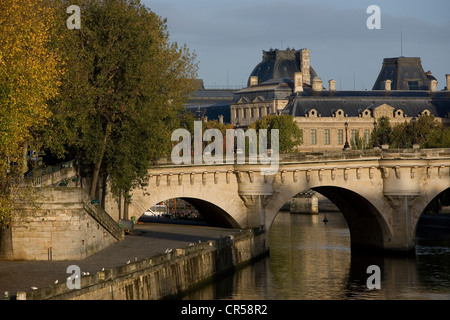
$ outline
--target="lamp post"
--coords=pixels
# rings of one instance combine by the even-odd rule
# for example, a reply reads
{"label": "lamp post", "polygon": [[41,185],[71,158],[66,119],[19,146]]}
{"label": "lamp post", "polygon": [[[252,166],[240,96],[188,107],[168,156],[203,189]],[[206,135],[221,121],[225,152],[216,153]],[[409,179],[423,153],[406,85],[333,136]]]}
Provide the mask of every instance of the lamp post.
{"label": "lamp post", "polygon": [[344,151],[350,149],[350,146],[348,142],[348,122],[346,121],[344,125],[345,127],[345,140],[346,138],[345,143],[343,149]]}

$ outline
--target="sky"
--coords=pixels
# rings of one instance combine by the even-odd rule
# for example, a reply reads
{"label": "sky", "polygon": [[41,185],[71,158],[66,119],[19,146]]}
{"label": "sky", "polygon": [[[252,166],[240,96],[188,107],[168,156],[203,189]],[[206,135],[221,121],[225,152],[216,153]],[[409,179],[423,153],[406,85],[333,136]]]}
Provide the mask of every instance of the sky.
{"label": "sky", "polygon": [[[371,90],[381,68],[384,58],[403,56],[410,57],[420,57],[424,71],[430,70],[438,81],[438,90],[445,88],[445,75],[450,73],[450,1],[446,0],[307,0],[170,0],[140,0],[145,6],[166,20],[171,41],[186,46],[197,55],[198,69],[198,78],[203,80],[206,86],[245,86],[252,70],[262,59],[262,50],[294,48],[299,49],[306,48],[310,50],[310,63],[327,88],[329,79],[336,80],[336,90]],[[380,9],[380,29],[369,29],[366,22],[373,14],[365,12],[370,5],[377,5]]]}

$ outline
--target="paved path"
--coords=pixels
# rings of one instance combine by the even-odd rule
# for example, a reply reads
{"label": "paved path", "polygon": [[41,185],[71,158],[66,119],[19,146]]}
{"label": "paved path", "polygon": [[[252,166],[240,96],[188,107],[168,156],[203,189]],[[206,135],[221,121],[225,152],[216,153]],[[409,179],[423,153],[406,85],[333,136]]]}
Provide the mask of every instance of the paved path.
{"label": "paved path", "polygon": [[204,226],[173,224],[152,223],[136,224],[133,233],[126,235],[124,240],[83,260],[47,261],[0,261],[0,299],[4,297],[4,293],[8,290],[9,296],[14,296],[19,291],[29,291],[32,286],[40,288],[50,286],[57,280],[62,284],[70,274],[66,273],[68,265],[78,265],[82,272],[88,272],[92,274],[104,268],[109,269],[125,264],[129,260],[148,258],[157,254],[164,253],[167,248],[177,248],[186,247],[189,243],[214,239],[234,233],[240,230]]}

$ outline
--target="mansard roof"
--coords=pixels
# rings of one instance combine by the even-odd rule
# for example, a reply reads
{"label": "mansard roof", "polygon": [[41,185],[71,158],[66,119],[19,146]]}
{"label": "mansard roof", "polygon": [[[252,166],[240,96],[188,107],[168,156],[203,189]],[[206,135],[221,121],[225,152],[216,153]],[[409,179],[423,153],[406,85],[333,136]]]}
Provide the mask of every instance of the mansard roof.
{"label": "mansard roof", "polygon": [[233,103],[238,103],[241,99],[245,97],[250,101],[255,101],[256,98],[267,100],[286,99],[292,94],[293,86],[293,81],[284,78],[282,79],[271,79],[257,85],[245,88],[235,92],[234,96]]}
{"label": "mansard roof", "polygon": [[384,90],[384,83],[387,79],[392,81],[391,86],[392,90],[430,90],[430,81],[435,79],[428,70],[426,74],[422,68],[421,59],[418,57],[398,57],[396,58],[384,58],[382,68],[373,87],[373,90]]}
{"label": "mansard roof", "polygon": [[427,109],[435,116],[443,118],[448,116],[450,112],[450,91],[431,92],[427,91],[389,91],[391,92],[372,90],[374,91],[338,91],[334,92],[326,91],[314,92],[309,88],[305,88],[303,92],[298,92],[292,95],[289,102],[281,113],[290,114],[295,117],[302,117],[308,114],[310,110],[315,109],[323,117],[332,117],[335,110],[342,109],[347,116],[352,117],[356,117],[360,115],[361,111],[367,109],[372,110],[384,104],[391,106],[396,110],[402,110],[405,116],[410,117],[417,116]]}

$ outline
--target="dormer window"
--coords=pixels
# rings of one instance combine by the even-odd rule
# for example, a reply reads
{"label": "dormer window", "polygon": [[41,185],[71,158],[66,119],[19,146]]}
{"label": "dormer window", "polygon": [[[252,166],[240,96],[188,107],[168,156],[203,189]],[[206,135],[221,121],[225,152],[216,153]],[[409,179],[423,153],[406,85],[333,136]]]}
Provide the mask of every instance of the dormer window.
{"label": "dormer window", "polygon": [[318,115],[318,114],[317,110],[313,109],[308,111],[307,112],[308,117],[317,117]]}
{"label": "dormer window", "polygon": [[404,113],[403,110],[399,109],[394,112],[394,117],[399,118],[404,117]]}

